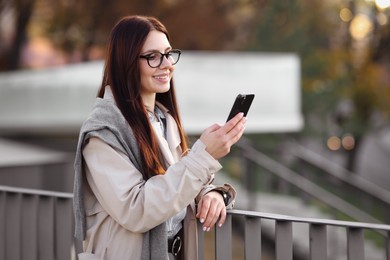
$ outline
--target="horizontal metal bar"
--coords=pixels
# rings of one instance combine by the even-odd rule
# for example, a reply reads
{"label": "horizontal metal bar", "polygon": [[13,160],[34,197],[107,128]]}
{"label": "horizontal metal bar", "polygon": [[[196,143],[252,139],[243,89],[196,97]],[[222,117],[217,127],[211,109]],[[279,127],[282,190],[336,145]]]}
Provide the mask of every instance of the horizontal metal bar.
{"label": "horizontal metal bar", "polygon": [[247,216],[251,217],[255,217],[274,220],[288,221],[300,223],[316,224],[334,226],[370,229],[375,230],[379,230],[390,231],[390,225],[380,224],[367,223],[363,222],[345,221],[337,220],[313,218],[308,218],[292,216],[277,214],[260,212],[240,210],[232,210],[227,211],[228,214],[235,215]]}
{"label": "horizontal metal bar", "polygon": [[3,192],[12,193],[24,194],[31,195],[35,195],[52,197],[61,198],[67,198],[71,199],[73,198],[73,194],[72,193],[60,192],[48,191],[44,190],[32,189],[15,187],[7,186],[0,185],[0,192],[3,191]]}

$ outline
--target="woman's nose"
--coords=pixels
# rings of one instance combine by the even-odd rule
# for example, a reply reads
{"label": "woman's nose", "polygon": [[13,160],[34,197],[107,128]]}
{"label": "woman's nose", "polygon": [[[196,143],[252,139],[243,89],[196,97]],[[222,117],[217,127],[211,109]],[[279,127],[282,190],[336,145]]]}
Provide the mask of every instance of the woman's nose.
{"label": "woman's nose", "polygon": [[163,59],[161,64],[160,67],[169,67],[173,66],[171,61],[165,56],[163,56]]}

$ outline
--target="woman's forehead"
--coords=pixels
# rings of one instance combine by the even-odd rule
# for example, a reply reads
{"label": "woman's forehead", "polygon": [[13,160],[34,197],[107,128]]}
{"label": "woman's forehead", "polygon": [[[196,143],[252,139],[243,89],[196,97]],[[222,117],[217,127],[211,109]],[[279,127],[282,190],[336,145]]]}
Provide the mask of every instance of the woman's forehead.
{"label": "woman's forehead", "polygon": [[170,44],[167,37],[164,33],[161,32],[156,30],[151,30],[153,31],[150,31],[146,39],[142,49],[142,52],[152,51],[156,51],[163,52],[171,48]]}

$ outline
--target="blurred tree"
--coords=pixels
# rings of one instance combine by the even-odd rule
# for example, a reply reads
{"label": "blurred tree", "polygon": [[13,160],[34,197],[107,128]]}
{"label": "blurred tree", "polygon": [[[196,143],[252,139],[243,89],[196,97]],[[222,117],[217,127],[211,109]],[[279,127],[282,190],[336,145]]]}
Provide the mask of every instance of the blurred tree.
{"label": "blurred tree", "polygon": [[[253,14],[247,0],[232,1],[228,0],[220,0],[210,1],[202,0],[196,1],[174,0],[157,1],[153,0],[133,1],[120,0],[116,1],[102,0],[86,0],[82,1],[70,0],[60,0],[56,1],[46,0],[36,0],[35,9],[33,5],[28,8],[21,8],[20,12],[24,18],[32,18],[24,21],[24,32],[15,32],[21,39],[29,40],[25,37],[20,37],[27,34],[25,29],[29,28],[30,36],[49,39],[51,43],[61,56],[66,57],[66,62],[73,62],[86,61],[92,58],[103,58],[107,38],[114,23],[122,16],[133,14],[149,15],[158,17],[168,28],[171,34],[172,44],[182,49],[207,50],[240,49],[245,38]],[[22,44],[10,44],[15,51],[6,53],[18,63],[19,57],[13,53],[20,52]],[[16,6],[19,0],[4,0],[8,5],[2,4],[3,13],[11,14],[9,6]],[[98,49],[98,56],[94,55]],[[32,3],[35,1],[23,1]],[[17,65],[11,69],[17,69]],[[27,11],[29,15],[25,15]]]}
{"label": "blurred tree", "polygon": [[232,12],[233,8],[230,1],[223,0],[207,1],[202,0],[200,1],[176,1],[174,8],[169,8],[157,15],[168,28],[171,34],[173,40],[173,44],[183,49],[198,50],[220,50],[225,49],[226,43],[232,41],[235,36],[234,29],[228,15]]}
{"label": "blurred tree", "polygon": [[[22,47],[25,42],[27,35],[27,28],[34,8],[35,0],[1,0],[0,5],[1,24],[0,31],[0,70],[14,70],[19,68],[20,56]],[[8,14],[14,14],[12,15],[6,15]]]}
{"label": "blurred tree", "polygon": [[344,133],[352,133],[355,140],[354,149],[346,149],[348,157],[346,168],[353,171],[359,149],[364,140],[366,134],[377,130],[384,126],[389,124],[390,114],[390,105],[388,101],[390,98],[390,78],[388,73],[389,67],[389,59],[390,42],[388,36],[389,22],[385,22],[381,26],[378,21],[381,14],[385,16],[387,21],[390,19],[389,13],[376,7],[375,5],[365,4],[353,1],[347,1],[344,8],[350,10],[352,19],[347,23],[349,31],[345,29],[343,49],[347,57],[344,61],[346,71],[342,76],[345,80],[343,87],[343,97],[352,103],[350,112],[338,118],[338,123]]}
{"label": "blurred tree", "polygon": [[337,22],[338,18],[332,9],[326,2],[318,0],[294,0],[290,1],[252,1],[253,7],[256,11],[256,19],[254,23],[252,37],[249,41],[248,50],[254,51],[275,52],[293,52],[299,55],[302,63],[303,111],[307,120],[305,127],[304,134],[325,134],[325,120],[318,120],[318,116],[324,115],[336,105],[337,101],[337,88],[330,79],[334,79],[336,74],[336,66],[331,66],[332,63],[335,64],[340,54],[330,51],[334,43],[331,36],[337,31]]}
{"label": "blurred tree", "polygon": [[[346,150],[347,158],[346,168],[353,171],[357,154],[364,136],[370,131],[374,131],[378,125],[378,120],[372,120],[379,115],[388,123],[390,111],[388,100],[390,99],[390,83],[388,73],[383,73],[389,67],[388,56],[390,45],[388,34],[389,28],[389,23],[381,30],[374,31],[371,41],[366,42],[364,49],[358,47],[362,44],[351,37],[351,23],[356,11],[355,2],[349,1],[335,5],[328,1],[314,0],[293,0],[291,1],[255,1],[251,2],[257,13],[253,36],[248,47],[248,50],[282,52],[286,51],[298,53],[302,60],[303,110],[306,120],[304,135],[311,134],[319,134],[325,136],[332,134],[342,135],[348,133],[353,135],[355,139],[354,149]],[[341,7],[346,7],[346,11],[350,12],[351,18],[342,23],[339,17]]]}
{"label": "blurred tree", "polygon": [[114,8],[114,2],[107,0],[86,0],[82,1],[70,0],[60,0],[56,1],[44,0],[39,0],[39,6],[35,9],[34,21],[39,28],[38,36],[49,38],[55,48],[64,52],[69,62],[75,61],[76,62],[89,60],[91,55],[92,47],[104,45],[107,37],[106,33],[113,24],[117,14]]}

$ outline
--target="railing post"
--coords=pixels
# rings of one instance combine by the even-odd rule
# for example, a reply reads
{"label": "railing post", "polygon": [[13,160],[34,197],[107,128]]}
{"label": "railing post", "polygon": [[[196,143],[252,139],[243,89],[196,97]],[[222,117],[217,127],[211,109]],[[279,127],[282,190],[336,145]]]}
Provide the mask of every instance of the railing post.
{"label": "railing post", "polygon": [[21,194],[11,193],[7,193],[6,198],[6,220],[5,233],[7,238],[6,242],[5,259],[13,259],[17,260],[21,259],[21,254],[20,250],[21,246],[21,224],[20,226],[21,220]]}
{"label": "railing post", "polygon": [[364,260],[365,256],[364,255],[364,242],[363,229],[359,228],[348,228],[347,232],[348,232],[347,238],[347,242],[348,260]]}
{"label": "railing post", "polygon": [[326,260],[327,258],[327,236],[326,225],[312,224],[310,226],[310,259],[313,260]]}
{"label": "railing post", "polygon": [[40,260],[51,260],[55,259],[54,250],[55,246],[54,239],[55,241],[54,230],[55,226],[54,219],[55,221],[54,208],[54,202],[55,198],[46,196],[40,196],[39,204],[39,208],[38,227],[40,231],[39,235],[38,244],[38,249],[40,252]]}
{"label": "railing post", "polygon": [[5,230],[6,210],[5,200],[6,198],[6,192],[0,191],[0,260],[5,260],[6,238]]}
{"label": "railing post", "polygon": [[55,229],[55,233],[56,259],[59,260],[67,260],[71,258],[71,253],[70,249],[72,245],[72,235],[73,231],[72,220],[72,201],[68,199],[57,198],[56,201]]}
{"label": "railing post", "polygon": [[386,244],[386,259],[389,260],[390,260],[390,232],[387,232],[386,241],[385,246]]}
{"label": "railing post", "polygon": [[198,220],[194,220],[197,222],[197,226],[198,242],[198,260],[204,260],[204,249],[205,251],[204,244],[204,232],[202,226],[202,225]]}
{"label": "railing post", "polygon": [[231,248],[232,242],[232,216],[227,214],[226,219],[226,220],[223,226],[221,227],[216,226],[215,229],[215,242],[216,248],[215,252],[216,256],[215,259],[218,260],[231,260],[232,258],[232,252]]}
{"label": "railing post", "polygon": [[250,217],[246,217],[245,220],[245,260],[261,260],[261,254],[262,250],[261,245],[261,220],[260,218]]}
{"label": "railing post", "polygon": [[276,259],[279,260],[292,260],[293,258],[293,249],[292,228],[292,222],[288,221],[278,221],[277,219],[276,224],[276,242],[275,240],[276,248]]}
{"label": "railing post", "polygon": [[22,258],[24,260],[38,260],[39,257],[38,250],[37,240],[39,231],[37,227],[38,219],[38,209],[39,197],[36,195],[23,194],[22,199],[23,197],[22,204],[22,213],[21,217],[22,221],[21,220],[22,232],[22,246],[21,244]]}

